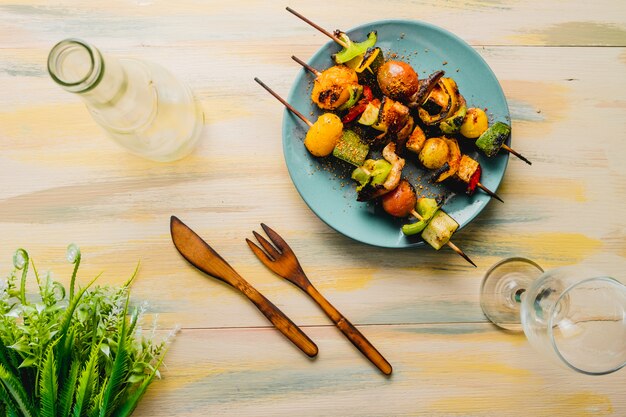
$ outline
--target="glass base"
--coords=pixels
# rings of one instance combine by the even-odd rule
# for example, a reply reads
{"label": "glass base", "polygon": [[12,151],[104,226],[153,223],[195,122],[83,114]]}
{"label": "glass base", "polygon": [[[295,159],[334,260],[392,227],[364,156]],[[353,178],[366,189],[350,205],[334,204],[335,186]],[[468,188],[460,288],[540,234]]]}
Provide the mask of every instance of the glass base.
{"label": "glass base", "polygon": [[543,269],[536,263],[526,258],[516,257],[502,260],[491,267],[486,273],[481,285],[480,296],[480,302],[483,312],[488,319],[496,325],[507,330],[522,331],[520,315],[521,300],[524,293],[537,278],[543,273]]}

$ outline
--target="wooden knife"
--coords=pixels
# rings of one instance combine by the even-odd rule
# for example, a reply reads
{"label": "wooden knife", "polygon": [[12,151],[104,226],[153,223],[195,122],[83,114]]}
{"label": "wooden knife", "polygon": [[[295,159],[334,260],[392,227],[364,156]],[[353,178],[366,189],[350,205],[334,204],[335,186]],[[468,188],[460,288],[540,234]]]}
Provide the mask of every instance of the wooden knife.
{"label": "wooden knife", "polygon": [[271,323],[309,357],[315,357],[318,352],[318,348],[312,340],[280,310],[245,280],[213,249],[191,229],[175,216],[171,216],[170,227],[171,234],[174,245],[183,257],[196,268],[217,279],[221,280],[235,288],[245,295],[268,319]]}

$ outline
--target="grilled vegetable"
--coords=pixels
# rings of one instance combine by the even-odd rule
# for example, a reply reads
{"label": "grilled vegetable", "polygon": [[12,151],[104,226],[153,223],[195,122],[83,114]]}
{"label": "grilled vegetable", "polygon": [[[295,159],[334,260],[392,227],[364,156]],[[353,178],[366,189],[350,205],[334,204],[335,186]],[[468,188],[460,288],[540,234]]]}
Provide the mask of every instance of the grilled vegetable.
{"label": "grilled vegetable", "polygon": [[442,83],[438,83],[433,89],[425,103],[418,110],[418,114],[421,120],[428,126],[435,125],[446,118],[450,112],[452,102],[449,94]]}
{"label": "grilled vegetable", "polygon": [[468,108],[465,116],[460,127],[460,133],[465,137],[474,139],[479,137],[483,133],[487,130],[488,126],[488,118],[486,114],[483,109],[477,108]]}
{"label": "grilled vegetable", "polygon": [[343,41],[348,46],[337,53],[332,55],[333,60],[338,64],[344,64],[358,56],[365,54],[367,50],[375,45],[377,40],[377,35],[376,31],[369,32],[366,40],[358,43],[351,41],[346,33],[339,31],[335,31],[334,35]]}
{"label": "grilled vegetable", "polygon": [[439,208],[439,205],[436,199],[422,197],[422,198],[418,199],[416,209],[418,213],[422,218],[427,219],[432,218],[435,213]]}
{"label": "grilled vegetable", "polygon": [[411,102],[414,96],[417,92],[419,88],[419,83],[418,76],[414,69],[407,63],[400,61],[386,61],[380,68],[377,75],[378,83],[383,94],[388,97],[406,103]]}
{"label": "grilled vegetable", "polygon": [[338,107],[337,108],[338,111],[344,111],[349,109],[356,105],[360,98],[363,92],[363,86],[357,84],[353,84],[355,85],[348,86],[349,96],[348,100]]}
{"label": "grilled vegetable", "polygon": [[[361,188],[357,188],[358,193],[357,197],[357,201],[367,201],[381,196],[396,188],[401,180],[401,174],[405,164],[405,160],[399,157],[395,152],[396,147],[394,142],[390,142],[383,148],[382,153],[383,157],[388,164],[390,164],[390,168],[387,172],[383,182],[380,181],[382,177],[381,172],[377,177],[375,182],[373,177],[370,182],[366,182]],[[353,179],[355,175],[361,176],[361,174],[353,172]]]}
{"label": "grilled vegetable", "polygon": [[416,205],[417,201],[415,190],[411,184],[406,180],[401,180],[396,188],[382,197],[382,207],[387,213],[395,217],[407,217]]}
{"label": "grilled vegetable", "polygon": [[366,157],[369,151],[369,146],[361,141],[360,137],[352,130],[344,130],[340,139],[333,150],[333,156],[334,156],[358,167],[363,165]]}
{"label": "grilled vegetable", "polygon": [[387,161],[393,165],[383,185],[387,191],[394,189],[398,185],[401,178],[401,173],[403,168],[405,164],[405,160],[396,154],[396,147],[395,143],[391,142],[384,147],[382,151],[383,158]]}
{"label": "grilled vegetable", "polygon": [[456,181],[464,184],[466,193],[472,195],[475,191],[476,187],[480,180],[482,170],[479,163],[475,160],[467,155],[463,155],[460,161],[459,168],[453,177]]}
{"label": "grilled vegetable", "polygon": [[422,105],[418,110],[419,118],[428,126],[436,125],[447,118],[458,110],[462,97],[459,92],[455,81],[450,78],[441,78],[437,84],[432,90],[430,94]]}
{"label": "grilled vegetable", "polygon": [[366,105],[366,107],[358,120],[358,123],[363,125],[370,126],[374,124],[378,120],[378,116],[380,111],[381,101],[378,99],[374,99]]}
{"label": "grilled vegetable", "polygon": [[441,131],[446,134],[455,134],[459,132],[464,120],[467,113],[467,109],[465,99],[460,95],[460,101],[458,110],[451,116],[443,120],[439,125]]}
{"label": "grilled vegetable", "polygon": [[438,137],[436,138],[431,138],[426,140],[422,149],[419,154],[419,161],[428,169],[439,169],[448,161],[450,154],[449,146],[444,137]]}
{"label": "grilled vegetable", "polygon": [[311,154],[318,157],[330,156],[342,135],[343,125],[339,117],[331,113],[325,113],[320,116],[307,133],[304,140],[304,145]]}
{"label": "grilled vegetable", "polygon": [[382,100],[377,122],[371,126],[380,131],[395,134],[405,126],[410,116],[409,108],[404,105],[403,104],[388,97],[384,97]]}
{"label": "grilled vegetable", "polygon": [[350,108],[346,114],[342,118],[342,123],[346,124],[351,122],[361,115],[365,110],[367,106],[373,99],[373,95],[370,87],[366,86],[363,86],[363,91],[362,96],[358,103]]}
{"label": "grilled vegetable", "polygon": [[470,195],[474,193],[476,188],[479,184],[482,170],[480,166],[481,165],[479,165],[472,176],[470,178],[467,188],[466,192]]}
{"label": "grilled vegetable", "polygon": [[419,87],[417,93],[415,94],[412,102],[408,104],[410,108],[411,107],[418,107],[423,105],[432,91],[442,78],[445,72],[440,70],[431,74],[427,79],[419,81]]}
{"label": "grilled vegetable", "polygon": [[379,190],[384,189],[383,185],[388,176],[393,166],[387,161],[383,159],[375,160],[368,158],[361,167],[356,168],[352,173],[351,178],[360,183],[359,184],[356,189],[358,196],[357,201],[366,201],[370,199],[370,195],[376,194]]}
{"label": "grilled vegetable", "polygon": [[441,182],[455,174],[459,168],[461,157],[461,153],[457,141],[454,139],[444,138],[443,138],[448,146],[449,154],[448,159],[446,162],[448,165],[448,170],[440,174],[436,180],[436,182]]}
{"label": "grilled vegetable", "polygon": [[368,49],[364,55],[360,55],[345,64],[356,70],[357,75],[360,83],[373,86],[377,86],[377,80],[376,76],[380,68],[384,63],[384,58],[382,50],[378,47]]}
{"label": "grilled vegetable", "polygon": [[318,105],[322,109],[329,110],[333,110],[337,109],[351,98],[354,87],[358,85],[358,78],[356,72],[352,69],[344,65],[336,65],[324,71],[315,79],[311,95],[312,101]]}
{"label": "grilled vegetable", "polygon": [[456,173],[455,177],[464,183],[469,184],[470,180],[475,173],[480,167],[479,163],[475,160],[467,155],[463,155],[460,161],[459,168]]}
{"label": "grilled vegetable", "polygon": [[435,199],[427,198],[423,197],[417,200],[416,211],[421,216],[420,220],[414,223],[403,225],[402,230],[403,233],[408,236],[414,235],[423,231],[426,227],[430,221],[430,220],[439,209],[439,205]]}
{"label": "grilled vegetable", "polygon": [[402,154],[403,153],[408,139],[410,135],[413,130],[415,123],[413,117],[409,116],[405,126],[400,129],[396,134],[396,139],[395,139],[398,149],[398,153]]}
{"label": "grilled vegetable", "polygon": [[438,250],[442,247],[447,244],[453,234],[459,226],[455,220],[442,210],[438,210],[434,215],[423,231],[421,237],[435,249]]}
{"label": "grilled vegetable", "polygon": [[390,163],[383,159],[376,160],[372,159],[367,159],[362,166],[354,170],[351,178],[359,182],[361,187],[368,183],[372,185],[382,185],[385,181],[392,167]]}
{"label": "grilled vegetable", "polygon": [[509,137],[511,132],[510,126],[501,122],[496,122],[481,135],[476,142],[476,146],[489,157],[492,157],[496,155],[502,146]]}
{"label": "grilled vegetable", "polygon": [[419,125],[416,125],[408,140],[407,139],[406,148],[410,151],[419,154],[426,140],[426,137],[424,132]]}

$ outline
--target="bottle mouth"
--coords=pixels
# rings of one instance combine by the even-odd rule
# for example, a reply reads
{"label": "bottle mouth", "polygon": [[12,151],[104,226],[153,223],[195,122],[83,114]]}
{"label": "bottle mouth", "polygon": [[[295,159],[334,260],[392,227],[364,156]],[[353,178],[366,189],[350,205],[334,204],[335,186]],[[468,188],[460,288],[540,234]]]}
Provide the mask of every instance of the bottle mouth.
{"label": "bottle mouth", "polygon": [[100,81],[104,72],[104,62],[100,53],[97,49],[86,43],[78,39],[66,39],[56,44],[49,53],[47,66],[49,74],[55,82],[67,90],[76,93],[85,92],[95,87]]}

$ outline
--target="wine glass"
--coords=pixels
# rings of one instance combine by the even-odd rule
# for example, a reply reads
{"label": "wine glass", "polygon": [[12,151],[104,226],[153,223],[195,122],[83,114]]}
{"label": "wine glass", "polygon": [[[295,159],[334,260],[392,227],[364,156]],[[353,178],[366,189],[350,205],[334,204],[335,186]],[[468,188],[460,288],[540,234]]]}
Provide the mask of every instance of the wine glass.
{"label": "wine glass", "polygon": [[480,303],[485,316],[496,325],[508,330],[518,331],[523,330],[531,345],[558,363],[580,373],[591,375],[602,375],[617,371],[626,365],[626,286],[617,280],[582,266],[571,266],[545,271],[536,263],[528,259],[516,257],[502,260],[487,270],[481,286]]}

